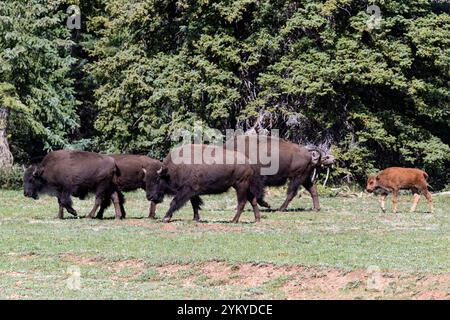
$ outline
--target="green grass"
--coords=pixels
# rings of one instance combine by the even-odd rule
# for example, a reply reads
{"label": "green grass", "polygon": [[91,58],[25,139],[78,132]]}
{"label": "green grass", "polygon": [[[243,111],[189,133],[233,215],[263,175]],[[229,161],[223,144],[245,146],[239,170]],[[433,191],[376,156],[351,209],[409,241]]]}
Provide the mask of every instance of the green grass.
{"label": "green grass", "polygon": [[[204,197],[205,206],[201,213],[202,223],[192,222],[192,210],[188,205],[174,214],[174,222],[165,225],[160,221],[168,205],[170,198],[157,208],[157,220],[146,219],[148,206],[143,192],[127,193],[127,219],[120,221],[112,220],[113,214],[111,207],[105,214],[105,220],[72,219],[56,220],[57,204],[55,198],[44,197],[37,201],[25,198],[17,191],[0,191],[0,298],[134,299],[197,298],[213,299],[222,298],[290,298],[281,288],[287,283],[295,282],[291,275],[277,274],[265,282],[254,285],[239,285],[239,265],[246,264],[260,265],[269,264],[286,268],[298,265],[317,268],[334,268],[347,272],[366,269],[370,266],[377,266],[385,272],[446,274],[450,272],[450,198],[434,197],[436,211],[434,215],[425,212],[427,203],[422,198],[416,213],[409,213],[411,196],[402,196],[399,200],[399,214],[381,213],[376,197],[350,198],[321,198],[322,212],[309,211],[311,200],[309,196],[294,199],[290,207],[298,210],[285,213],[263,212],[262,223],[253,224],[253,214],[248,207],[241,217],[241,224],[228,223],[234,215],[235,197],[233,193]],[[223,279],[202,273],[202,269],[212,261],[224,262],[233,272]],[[79,266],[81,275],[81,290],[71,290],[67,287],[68,271],[70,266]],[[271,190],[266,199],[275,207],[283,201],[283,190]],[[94,199],[76,201],[74,206],[83,217],[89,211]],[[168,274],[163,272],[165,266],[187,265],[187,268]],[[357,279],[342,288],[344,292],[360,286]]]}

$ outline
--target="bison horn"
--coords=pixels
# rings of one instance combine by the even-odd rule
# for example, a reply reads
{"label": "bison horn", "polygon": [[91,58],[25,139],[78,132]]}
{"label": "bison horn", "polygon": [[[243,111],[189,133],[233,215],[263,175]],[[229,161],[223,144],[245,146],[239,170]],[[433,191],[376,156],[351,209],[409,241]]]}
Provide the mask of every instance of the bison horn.
{"label": "bison horn", "polygon": [[142,170],[145,176],[147,174],[147,170],[144,168],[142,168]]}
{"label": "bison horn", "polygon": [[330,172],[330,168],[328,166],[327,171],[327,173],[326,178],[323,185],[325,187],[329,177]]}
{"label": "bison horn", "polygon": [[157,173],[158,175],[163,176],[167,175],[168,170],[167,167],[163,166],[157,171]]}
{"label": "bison horn", "polygon": [[42,171],[44,170],[40,169],[42,168],[36,167],[34,170],[32,175],[35,177],[38,177],[42,175]]}
{"label": "bison horn", "polygon": [[311,181],[314,182],[316,177],[316,169],[315,167],[312,175]]}

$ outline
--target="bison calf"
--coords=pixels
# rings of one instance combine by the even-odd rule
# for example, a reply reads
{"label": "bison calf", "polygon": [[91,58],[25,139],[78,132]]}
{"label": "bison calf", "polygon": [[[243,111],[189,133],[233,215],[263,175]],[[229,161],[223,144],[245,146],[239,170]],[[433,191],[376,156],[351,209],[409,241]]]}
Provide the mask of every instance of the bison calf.
{"label": "bison calf", "polygon": [[393,192],[393,212],[397,213],[397,195],[399,190],[404,189],[411,189],[414,195],[413,204],[410,211],[414,212],[420,199],[420,195],[419,192],[424,194],[428,202],[431,213],[434,212],[431,195],[427,187],[428,174],[423,171],[418,169],[410,168],[391,167],[384,170],[375,176],[369,176],[368,179],[366,189],[367,192],[372,192],[379,188],[383,191],[380,200],[380,204],[384,213],[385,211],[385,201],[388,193]]}

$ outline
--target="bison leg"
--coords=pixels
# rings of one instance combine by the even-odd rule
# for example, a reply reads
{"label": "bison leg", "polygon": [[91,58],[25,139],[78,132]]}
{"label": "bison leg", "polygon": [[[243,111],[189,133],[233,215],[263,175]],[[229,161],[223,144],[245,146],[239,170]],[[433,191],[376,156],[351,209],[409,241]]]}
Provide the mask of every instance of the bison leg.
{"label": "bison leg", "polygon": [[100,208],[96,216],[97,219],[103,219],[104,212],[110,204],[112,199],[106,198],[102,200]]}
{"label": "bison leg", "polygon": [[393,213],[397,213],[397,198],[398,192],[397,190],[393,190]]}
{"label": "bison leg", "polygon": [[252,207],[254,214],[255,218],[255,222],[260,222],[261,216],[257,203],[257,199],[254,197],[250,196],[248,199],[248,200],[252,206]]}
{"label": "bison leg", "polygon": [[168,223],[171,219],[173,215],[174,212],[180,208],[191,198],[192,194],[187,190],[181,190],[181,191],[177,193],[171,202],[170,206],[166,214],[163,219],[163,223]]}
{"label": "bison leg", "polygon": [[72,200],[69,194],[65,193],[64,193],[58,198],[60,202],[60,203],[68,212],[74,216],[78,216],[74,208],[73,210],[72,204]]}
{"label": "bison leg", "polygon": [[245,186],[240,186],[236,188],[238,204],[237,205],[236,213],[234,217],[231,222],[234,223],[238,223],[239,221],[240,216],[245,207],[247,200],[248,197],[247,192],[248,187],[247,189]]}
{"label": "bison leg", "polygon": [[432,199],[431,193],[429,191],[425,189],[423,192],[424,192],[425,197],[427,200],[430,210],[431,213],[434,213],[434,209]]}
{"label": "bison leg", "polygon": [[100,206],[102,202],[102,199],[98,197],[96,197],[95,202],[93,207],[89,213],[86,217],[87,218],[94,218],[97,210]]}
{"label": "bison leg", "polygon": [[257,202],[260,206],[265,207],[270,209],[271,208],[270,206],[264,199],[260,198],[261,199],[257,199]]}
{"label": "bison leg", "polygon": [[86,217],[87,218],[94,218],[97,210],[100,206],[100,210],[98,218],[102,218],[103,216],[103,212],[105,209],[109,204],[109,194],[110,196],[109,182],[105,182],[104,180],[97,185],[96,190],[96,194],[94,206]]}
{"label": "bison leg", "polygon": [[199,221],[200,221],[199,211],[201,208],[201,204],[202,206],[203,202],[199,196],[195,196],[190,199],[190,200],[193,210],[194,213],[193,220],[198,222]]}
{"label": "bison leg", "polygon": [[231,222],[234,223],[238,223],[239,221],[240,216],[242,212],[243,211],[247,200],[245,199],[243,200],[238,200],[237,211],[236,209],[236,214],[232,220]]}
{"label": "bison leg", "polygon": [[287,197],[283,204],[282,205],[279,209],[279,211],[285,211],[292,200],[297,194],[299,188],[302,183],[301,179],[298,176],[290,181],[288,188]]}
{"label": "bison leg", "polygon": [[310,194],[312,198],[313,204],[313,209],[316,211],[320,211],[320,207],[317,189],[316,185],[310,180],[308,179],[303,185],[305,188]]}
{"label": "bison leg", "polygon": [[414,212],[416,209],[416,207],[420,199],[420,195],[417,189],[413,188],[412,190],[413,194],[413,202],[412,206],[410,210],[410,212]]}
{"label": "bison leg", "polygon": [[121,217],[123,220],[126,216],[126,213],[124,205],[125,200],[124,197],[123,193],[122,193],[119,191],[117,191],[117,195],[119,199],[119,204],[121,212]]}
{"label": "bison leg", "polygon": [[64,206],[62,204],[60,199],[58,197],[59,210],[57,215],[56,218],[63,219],[64,215]]}
{"label": "bison leg", "polygon": [[155,219],[156,211],[156,205],[152,200],[150,203],[149,214],[148,218],[150,218]]}
{"label": "bison leg", "polygon": [[75,209],[73,209],[71,205],[69,205],[65,207],[67,211],[71,214],[76,217],[77,215],[77,213]]}
{"label": "bison leg", "polygon": [[98,212],[96,216],[96,219],[103,219],[104,212],[106,208],[107,207],[102,204],[99,211]]}
{"label": "bison leg", "polygon": [[116,191],[112,193],[111,197],[115,210],[115,219],[120,219],[125,218],[125,214],[123,206],[123,200],[121,196],[121,195]]}
{"label": "bison leg", "polygon": [[382,208],[383,213],[386,212],[386,206],[385,208],[386,202],[386,198],[388,194],[387,193],[383,193],[380,198],[379,203],[380,201],[381,210]]}

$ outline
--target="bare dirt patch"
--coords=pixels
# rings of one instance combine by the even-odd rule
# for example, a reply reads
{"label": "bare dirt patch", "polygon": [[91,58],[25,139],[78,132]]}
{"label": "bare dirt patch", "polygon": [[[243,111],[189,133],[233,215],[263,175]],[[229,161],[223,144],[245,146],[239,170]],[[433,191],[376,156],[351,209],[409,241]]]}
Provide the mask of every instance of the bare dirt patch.
{"label": "bare dirt patch", "polygon": [[92,266],[100,264],[103,260],[103,258],[99,257],[82,255],[64,254],[60,256],[62,257],[62,259],[66,261],[74,264],[80,266]]}
{"label": "bare dirt patch", "polygon": [[130,280],[137,277],[141,274],[147,269],[147,265],[144,261],[137,259],[128,260],[113,262],[108,263],[106,267],[107,270],[113,273],[112,279],[115,280],[121,279]]}
{"label": "bare dirt patch", "polygon": [[[276,292],[287,299],[388,299],[392,298],[407,299],[450,299],[450,274],[430,274],[404,273],[399,271],[391,272],[364,270],[346,271],[334,268],[307,267],[301,266],[278,266],[270,264],[238,264],[232,265],[222,262],[214,261],[200,264],[172,265],[167,265],[156,267],[157,272],[165,277],[172,277],[177,278],[186,286],[191,286],[197,283],[196,279],[202,278],[206,285],[227,285],[236,286],[242,289],[260,288],[264,292]],[[192,271],[186,276],[180,278],[180,274],[186,273],[187,270]]]}
{"label": "bare dirt patch", "polygon": [[450,300],[450,273],[435,274],[429,273],[406,272],[394,270],[358,270],[348,271],[336,268],[324,267],[309,267],[298,265],[285,265],[241,263],[237,264],[215,261],[201,263],[179,264],[168,264],[156,266],[148,265],[145,261],[138,259],[132,259],[117,261],[108,261],[99,257],[71,255],[62,255],[63,260],[81,266],[98,266],[109,272],[115,281],[122,281],[139,280],[140,275],[144,273],[150,268],[155,269],[155,275],[151,281],[170,281],[184,287],[208,286],[220,288],[222,286],[235,287],[240,291],[256,292],[253,298],[320,299],[437,299]]}
{"label": "bare dirt patch", "polygon": [[12,257],[15,259],[17,259],[25,261],[32,260],[38,257],[38,255],[32,252],[30,253],[21,253],[9,252],[11,253],[7,253],[6,256]]}
{"label": "bare dirt patch", "polygon": [[132,260],[127,260],[115,262],[111,262],[109,263],[107,268],[115,272],[120,272],[125,269],[132,269],[134,270],[133,274],[139,274],[144,270],[146,269],[146,264],[144,261],[137,259],[130,259]]}
{"label": "bare dirt patch", "polygon": [[110,274],[112,280],[117,281],[125,281],[130,280],[137,277],[147,269],[147,264],[143,260],[137,259],[131,259],[116,261],[109,261],[101,257],[78,255],[66,254],[62,256],[62,259],[72,264],[80,267],[85,266],[92,266],[100,268],[105,271],[105,274]]}

